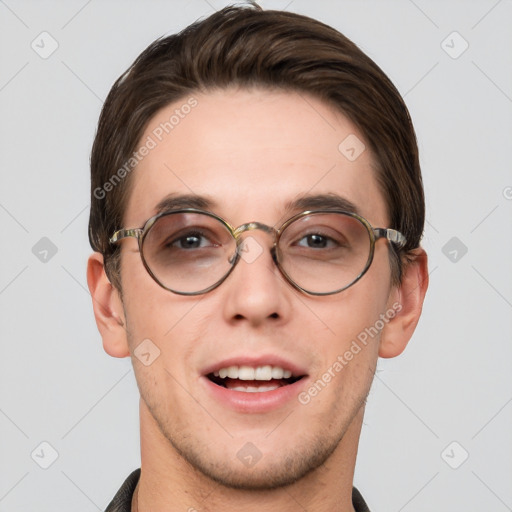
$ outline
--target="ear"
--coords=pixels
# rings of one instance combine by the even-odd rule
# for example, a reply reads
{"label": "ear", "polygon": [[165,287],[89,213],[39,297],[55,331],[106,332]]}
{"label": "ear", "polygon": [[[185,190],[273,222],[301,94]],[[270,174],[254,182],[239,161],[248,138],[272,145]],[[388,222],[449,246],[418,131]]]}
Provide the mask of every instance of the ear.
{"label": "ear", "polygon": [[87,272],[87,280],[90,293],[93,300],[93,308],[97,326],[102,337],[104,350],[111,356],[122,358],[130,355],[127,339],[123,306],[119,291],[110,283],[105,272],[103,255],[95,251],[88,259]]}
{"label": "ear", "polygon": [[395,357],[402,353],[413,334],[420,317],[429,279],[426,251],[419,247],[410,254],[409,262],[404,262],[404,266],[401,284],[391,291],[388,305],[390,309],[396,311],[395,315],[390,319],[381,332],[379,351],[379,356],[385,358]]}

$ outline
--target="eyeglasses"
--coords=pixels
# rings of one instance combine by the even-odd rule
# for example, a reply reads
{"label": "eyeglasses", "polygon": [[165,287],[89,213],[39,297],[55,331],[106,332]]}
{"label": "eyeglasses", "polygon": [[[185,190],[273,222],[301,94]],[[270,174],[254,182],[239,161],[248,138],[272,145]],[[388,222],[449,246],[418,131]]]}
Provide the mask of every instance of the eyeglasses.
{"label": "eyeglasses", "polygon": [[167,290],[180,295],[197,295],[206,293],[218,287],[229,275],[242,258],[249,262],[246,244],[241,236],[244,232],[259,229],[273,236],[273,244],[270,250],[274,262],[287,282],[300,291],[312,295],[327,295],[339,293],[354,284],[365,274],[373,261],[375,242],[384,237],[398,248],[405,246],[406,238],[395,229],[373,228],[367,220],[355,213],[329,210],[315,211],[305,211],[290,218],[277,229],[258,222],[251,222],[235,228],[223,219],[211,212],[190,208],[163,212],[149,219],[142,228],[117,230],[109,240],[114,245],[124,238],[133,237],[137,239],[142,262],[148,272],[157,283]]}

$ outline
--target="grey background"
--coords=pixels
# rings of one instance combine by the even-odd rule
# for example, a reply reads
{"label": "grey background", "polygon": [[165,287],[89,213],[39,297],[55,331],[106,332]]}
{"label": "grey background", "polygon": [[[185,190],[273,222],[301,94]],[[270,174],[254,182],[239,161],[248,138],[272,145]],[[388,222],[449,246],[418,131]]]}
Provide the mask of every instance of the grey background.
{"label": "grey background", "polygon": [[[428,210],[424,245],[430,256],[431,282],[421,322],[406,352],[397,359],[381,360],[367,408],[355,478],[372,511],[500,512],[512,509],[512,388],[511,384],[512,240],[512,1],[465,1],[387,0],[331,1],[277,0],[260,2],[263,7],[288,9],[325,21],[349,36],[383,68],[405,97],[415,123],[420,146]],[[0,511],[102,511],[128,473],[139,465],[138,394],[129,360],[115,360],[105,354],[95,325],[85,277],[89,191],[88,159],[99,111],[112,83],[150,42],[163,34],[172,33],[229,2],[210,0],[178,1],[28,1],[0,0],[0,174],[0,218],[2,233],[0,280],[1,345],[0,370]],[[59,43],[56,51],[44,60],[31,46],[32,41],[40,46],[43,30]],[[51,49],[51,39],[44,39],[44,49]]]}

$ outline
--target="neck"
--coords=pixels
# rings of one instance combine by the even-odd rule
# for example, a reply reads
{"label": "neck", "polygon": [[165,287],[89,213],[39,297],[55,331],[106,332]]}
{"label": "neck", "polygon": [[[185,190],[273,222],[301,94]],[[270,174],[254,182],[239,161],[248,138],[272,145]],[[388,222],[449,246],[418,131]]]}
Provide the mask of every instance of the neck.
{"label": "neck", "polygon": [[220,510],[231,512],[242,510],[249,512],[264,510],[270,512],[294,512],[301,509],[311,512],[354,512],[352,504],[352,487],[357,449],[364,411],[364,406],[359,410],[337,447],[325,463],[299,480],[288,486],[269,490],[244,490],[228,488],[214,481],[197,470],[179,454],[164,436],[142,399],[140,403],[141,435],[141,476],[132,500],[132,512],[170,512],[179,511],[198,512],[212,512]]}

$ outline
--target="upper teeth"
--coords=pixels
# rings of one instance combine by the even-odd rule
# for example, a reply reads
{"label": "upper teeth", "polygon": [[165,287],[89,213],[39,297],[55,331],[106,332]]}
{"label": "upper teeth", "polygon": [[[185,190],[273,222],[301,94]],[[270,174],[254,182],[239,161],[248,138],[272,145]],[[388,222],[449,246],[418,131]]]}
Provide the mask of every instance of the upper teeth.
{"label": "upper teeth", "polygon": [[276,366],[265,365],[265,366],[252,367],[248,366],[234,366],[226,367],[214,372],[214,376],[222,378],[229,378],[243,380],[259,380],[268,381],[275,379],[289,378],[292,376],[292,372]]}

